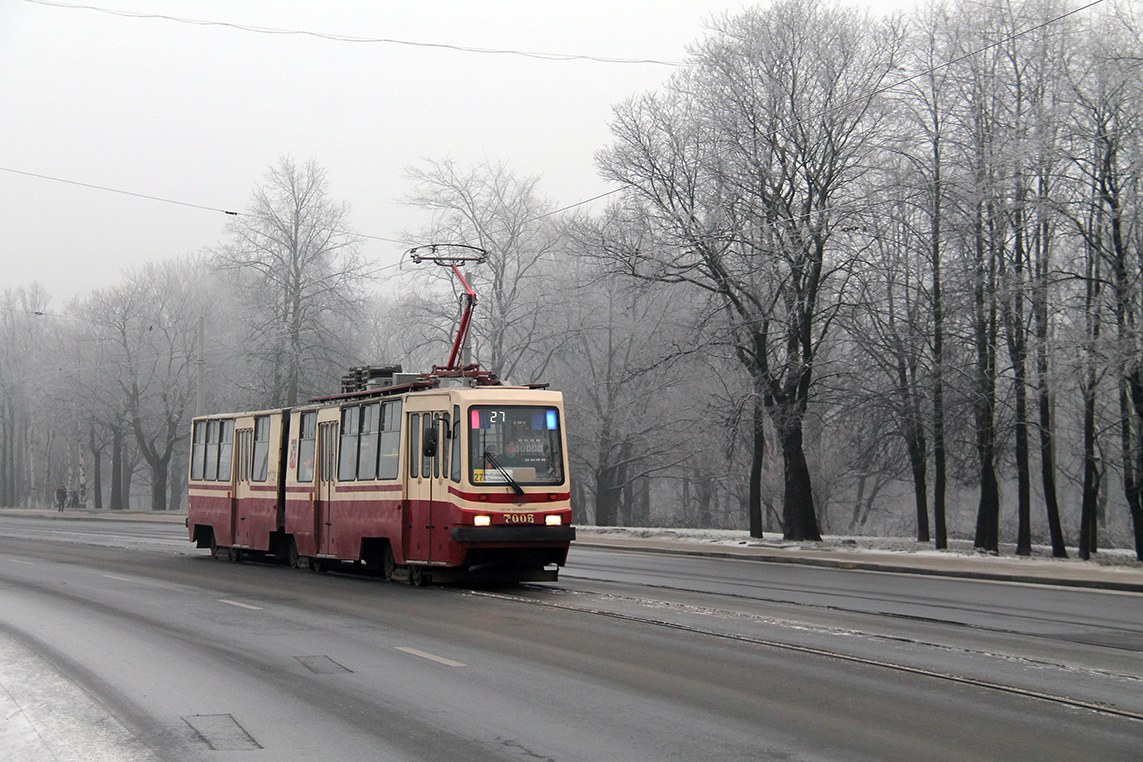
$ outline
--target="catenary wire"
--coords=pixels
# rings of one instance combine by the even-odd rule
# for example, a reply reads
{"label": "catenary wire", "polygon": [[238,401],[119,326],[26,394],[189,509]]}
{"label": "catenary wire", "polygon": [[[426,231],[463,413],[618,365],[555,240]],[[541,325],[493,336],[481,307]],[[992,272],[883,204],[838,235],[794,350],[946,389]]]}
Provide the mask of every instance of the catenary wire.
{"label": "catenary wire", "polygon": [[[584,56],[563,56],[559,54],[542,54],[519,51],[483,49],[432,43],[422,43],[376,38],[354,38],[302,30],[287,30],[246,26],[222,22],[185,19],[170,16],[122,11],[91,6],[57,2],[53,0],[25,0],[25,2],[63,8],[92,10],[126,17],[159,18],[193,24],[226,26],[259,33],[307,35],[340,41],[365,42],[386,42],[461,50],[469,52],[510,53],[554,60],[586,59],[618,63],[656,63],[677,66],[681,63],[638,59],[615,59]],[[1014,33],[955,58],[903,78],[874,91],[873,95],[882,95],[912,81],[953,66],[989,50],[1017,39],[1101,4],[1105,0],[1093,0],[1086,4]],[[239,212],[61,178],[8,168],[0,167],[2,171],[157,201],[222,213],[231,216],[244,216]],[[530,218],[527,222],[534,222],[621,192],[627,188],[620,187]],[[401,240],[362,233],[351,233],[357,237],[392,243],[403,244]],[[832,110],[845,107],[849,103],[843,102],[817,115],[817,119],[823,118]],[[777,222],[794,222],[790,219]]]}
{"label": "catenary wire", "polygon": [[443,49],[466,53],[517,56],[550,61],[587,61],[610,64],[657,65],[675,67],[685,65],[681,62],[646,58],[639,59],[579,54],[568,54],[493,48],[387,38],[363,37],[306,30],[256,26],[230,22],[180,17],[162,14],[126,11],[87,5],[58,2],[54,0],[24,0],[30,3],[67,9],[88,10],[122,17],[144,19],[158,19],[199,26],[219,26],[257,34],[307,36],[337,42],[384,44]]}
{"label": "catenary wire", "polygon": [[171,204],[209,211],[218,212],[231,216],[239,216],[240,212],[173,199],[115,188],[74,180],[52,176],[6,167],[0,167],[1,171],[62,183],[108,192]]}

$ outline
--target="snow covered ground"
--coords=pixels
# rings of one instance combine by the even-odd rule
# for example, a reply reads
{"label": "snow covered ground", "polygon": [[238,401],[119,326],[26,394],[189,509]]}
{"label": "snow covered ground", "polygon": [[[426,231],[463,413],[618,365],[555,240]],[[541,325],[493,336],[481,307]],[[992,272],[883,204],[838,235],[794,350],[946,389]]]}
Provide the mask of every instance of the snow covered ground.
{"label": "snow covered ground", "polygon": [[157,759],[106,708],[75,683],[63,675],[50,663],[5,633],[0,632],[0,758],[7,762],[150,762]]}
{"label": "snow covered ground", "polygon": [[[594,536],[620,540],[626,538],[712,544],[716,546],[740,546],[797,551],[826,551],[856,553],[901,554],[947,558],[951,556],[971,557],[994,556],[975,550],[971,540],[950,539],[948,550],[935,550],[932,543],[920,543],[912,538],[856,536],[825,536],[821,542],[796,542],[784,540],[780,533],[766,533],[762,539],[753,538],[744,530],[664,528],[608,527],[576,525],[582,540]],[[1052,559],[1050,546],[1034,545],[1032,558],[1016,558],[1015,545],[1001,543],[999,557],[1009,557],[1022,563],[1041,561],[1052,564],[1067,563],[1133,567],[1143,570],[1143,563],[1138,562],[1134,549],[1117,548],[1100,550],[1089,563],[1079,560],[1077,548],[1068,547],[1069,559]]]}

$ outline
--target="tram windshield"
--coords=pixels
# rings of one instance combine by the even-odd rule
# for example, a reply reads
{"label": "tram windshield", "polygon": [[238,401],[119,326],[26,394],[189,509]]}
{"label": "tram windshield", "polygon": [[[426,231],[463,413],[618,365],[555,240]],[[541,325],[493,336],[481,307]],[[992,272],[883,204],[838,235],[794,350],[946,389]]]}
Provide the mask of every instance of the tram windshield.
{"label": "tram windshield", "polygon": [[469,458],[471,483],[476,484],[556,485],[564,483],[564,471],[559,410],[551,407],[517,406],[472,406],[469,411]]}

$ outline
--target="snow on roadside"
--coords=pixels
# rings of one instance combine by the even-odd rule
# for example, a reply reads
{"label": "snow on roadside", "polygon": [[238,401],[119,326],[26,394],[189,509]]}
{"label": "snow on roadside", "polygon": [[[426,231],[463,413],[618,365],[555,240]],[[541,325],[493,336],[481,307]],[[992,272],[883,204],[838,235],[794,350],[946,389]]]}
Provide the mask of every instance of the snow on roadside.
{"label": "snow on roadside", "polygon": [[[843,551],[849,553],[897,553],[921,556],[947,557],[952,556],[998,558],[994,555],[976,551],[971,540],[950,539],[948,550],[935,550],[932,543],[921,543],[910,538],[858,536],[825,536],[821,542],[801,542],[785,540],[780,533],[765,533],[763,538],[751,538],[746,530],[626,527],[603,527],[576,525],[581,533],[603,536],[669,540],[717,545],[759,547],[780,550],[819,551]],[[1069,559],[1052,559],[1050,546],[1033,546],[1033,556],[1028,558],[1015,556],[1015,545],[1002,543],[998,557],[1021,563],[1088,563],[1101,566],[1122,566],[1143,569],[1143,564],[1136,560],[1135,550],[1118,548],[1100,550],[1090,562],[1079,561],[1077,548],[1068,547]]]}
{"label": "snow on roadside", "polygon": [[57,672],[53,666],[30,649],[0,631],[0,750],[4,762],[157,762],[157,758],[103,706],[73,682]]}

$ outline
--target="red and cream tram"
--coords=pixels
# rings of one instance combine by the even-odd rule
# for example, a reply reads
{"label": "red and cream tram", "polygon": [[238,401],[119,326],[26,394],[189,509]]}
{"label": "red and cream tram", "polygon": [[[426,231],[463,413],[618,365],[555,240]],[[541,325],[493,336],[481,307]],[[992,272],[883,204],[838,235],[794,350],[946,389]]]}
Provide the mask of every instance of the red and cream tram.
{"label": "red and cream tram", "polygon": [[432,378],[390,388],[345,394],[292,409],[200,417],[193,422],[188,522],[189,539],[235,561],[245,552],[260,552],[317,568],[336,561],[358,561],[384,571],[386,578],[408,575],[412,581],[446,581],[471,573],[525,580],[554,580],[572,541],[562,394],[528,387],[488,386],[443,388]]}
{"label": "red and cream tram", "polygon": [[455,265],[466,258],[433,257],[433,261],[452,267],[469,297],[448,364],[423,375],[399,375],[399,368],[358,369],[343,381],[343,393],[294,408],[198,417],[193,422],[187,523],[190,540],[234,561],[249,553],[267,554],[315,570],[343,561],[360,562],[385,574],[418,583],[484,577],[522,581],[554,581],[573,541],[562,394],[537,386],[506,386],[476,365],[456,367],[476,297]]}

